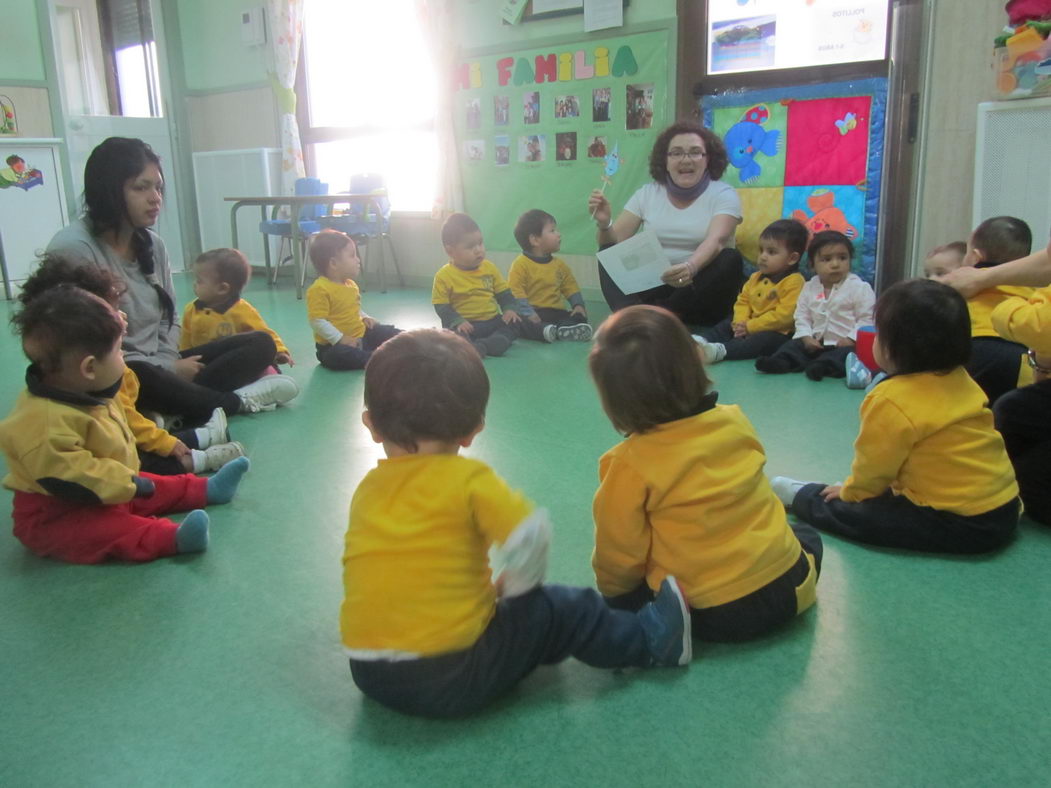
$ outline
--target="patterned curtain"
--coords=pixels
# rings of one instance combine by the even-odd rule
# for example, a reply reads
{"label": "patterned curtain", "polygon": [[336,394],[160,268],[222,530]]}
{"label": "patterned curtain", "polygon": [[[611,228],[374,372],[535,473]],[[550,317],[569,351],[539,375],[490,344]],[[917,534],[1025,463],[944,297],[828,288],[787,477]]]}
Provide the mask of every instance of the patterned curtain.
{"label": "patterned curtain", "polygon": [[464,209],[464,196],[459,157],[453,123],[453,76],[459,57],[454,29],[453,0],[416,0],[416,6],[422,29],[428,42],[438,76],[438,92],[435,125],[440,161],[439,193],[435,195],[432,217],[440,220],[450,214]]}
{"label": "patterned curtain", "polygon": [[304,0],[267,0],[270,29],[270,48],[272,67],[268,74],[279,111],[282,155],[282,194],[293,194],[295,180],[306,175],[296,112],[296,98],[294,87],[303,28]]}

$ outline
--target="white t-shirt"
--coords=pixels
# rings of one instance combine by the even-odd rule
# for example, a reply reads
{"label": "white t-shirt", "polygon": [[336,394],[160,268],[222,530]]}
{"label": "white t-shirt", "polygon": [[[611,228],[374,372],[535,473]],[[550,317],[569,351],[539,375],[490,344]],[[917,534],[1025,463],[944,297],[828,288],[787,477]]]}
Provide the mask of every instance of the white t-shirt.
{"label": "white t-shirt", "polygon": [[[687,259],[705,239],[712,218],[717,215],[728,215],[740,220],[742,216],[740,198],[734,188],[720,181],[711,181],[705,192],[686,208],[681,209],[672,204],[663,185],[651,182],[638,189],[627,202],[624,209],[643,220],[643,228],[655,231],[670,265],[681,263]],[[735,243],[732,237],[726,247],[734,249]]]}

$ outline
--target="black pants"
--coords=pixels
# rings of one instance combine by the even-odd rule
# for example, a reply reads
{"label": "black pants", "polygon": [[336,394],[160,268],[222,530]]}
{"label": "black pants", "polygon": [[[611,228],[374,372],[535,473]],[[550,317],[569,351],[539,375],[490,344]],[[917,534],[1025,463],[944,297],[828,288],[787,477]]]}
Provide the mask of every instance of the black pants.
{"label": "black pants", "polygon": [[518,597],[498,601],[493,618],[480,638],[469,649],[432,657],[398,661],[349,660],[353,679],[363,694],[402,713],[433,717],[453,717],[475,712],[511,689],[539,665],[560,663],[572,656],[593,667],[608,668],[651,665],[652,661],[640,619],[632,613],[608,609],[599,593],[589,589],[546,584]]}
{"label": "black pants", "polygon": [[500,315],[487,320],[475,321],[467,321],[473,326],[474,330],[470,335],[464,337],[473,344],[483,347],[489,356],[502,356],[510,347],[516,337],[516,329],[505,323]]}
{"label": "black pants", "polygon": [[140,391],[136,406],[140,410],[151,410],[166,414],[181,415],[189,424],[204,424],[216,408],[222,408],[229,415],[237,413],[242,405],[240,399],[236,394],[212,389],[184,379],[169,370],[145,361],[130,361],[127,365],[133,369],[140,381]]}
{"label": "black pants", "polygon": [[1032,520],[1051,526],[1051,380],[1045,380],[1007,393],[998,399],[993,409],[997,428],[1003,436],[1008,454],[1014,467],[1026,513]]}
{"label": "black pants", "polygon": [[726,350],[725,358],[729,360],[752,359],[772,354],[784,344],[790,340],[790,335],[772,331],[760,331],[742,338],[735,338],[732,329],[732,318],[728,318],[718,324],[708,328],[702,328],[698,333],[705,339],[709,341],[723,344]]}
{"label": "black pants", "polygon": [[997,337],[974,337],[971,341],[971,357],[966,367],[967,371],[988,397],[990,406],[1003,395],[1017,387],[1023,357],[1026,352],[1025,346]]}
{"label": "black pants", "polygon": [[[765,586],[736,600],[708,608],[691,608],[691,628],[693,637],[706,642],[741,642],[768,634],[795,618],[797,614],[796,588],[806,580],[811,567],[804,552],[813,556],[815,569],[819,575],[823,553],[823,546],[820,535],[815,529],[804,523],[792,523],[791,526],[802,548],[799,558],[789,570]],[[605,598],[608,605],[615,609],[636,611],[653,599],[654,593],[644,581],[634,591],[618,596]]]}
{"label": "black pants", "polygon": [[719,323],[731,314],[733,304],[744,281],[742,258],[737,249],[724,249],[710,262],[695,274],[690,285],[682,288],[675,288],[665,285],[635,294],[624,294],[599,263],[599,279],[604,298],[612,311],[639,304],[649,304],[663,307],[677,315],[685,324],[693,326],[712,326]]}
{"label": "black pants", "polygon": [[1002,547],[1012,539],[1016,530],[1021,508],[1018,498],[980,515],[966,516],[917,505],[904,496],[889,492],[860,502],[846,502],[838,499],[827,502],[819,495],[825,484],[808,484],[800,489],[791,505],[791,513],[819,530],[840,535],[865,544],[929,552],[965,554],[985,553]]}
{"label": "black pants", "polygon": [[340,344],[330,345],[316,344],[316,356],[323,367],[338,371],[363,369],[374,351],[386,341],[402,331],[392,325],[378,324],[371,328],[366,328],[361,347],[355,347]]}
{"label": "black pants", "polygon": [[804,371],[808,378],[819,380],[825,377],[842,378],[846,376],[845,361],[847,355],[853,351],[854,347],[826,347],[814,352],[808,350],[801,339],[794,339],[784,343],[771,355],[759,357],[756,362],[756,369],[769,374],[778,374]]}
{"label": "black pants", "polygon": [[545,342],[543,335],[543,329],[545,325],[552,324],[556,326],[570,326],[588,322],[585,316],[562,309],[543,307],[533,307],[540,319],[540,323],[534,323],[523,317],[520,323],[516,324],[519,335],[523,338],[531,340]]}

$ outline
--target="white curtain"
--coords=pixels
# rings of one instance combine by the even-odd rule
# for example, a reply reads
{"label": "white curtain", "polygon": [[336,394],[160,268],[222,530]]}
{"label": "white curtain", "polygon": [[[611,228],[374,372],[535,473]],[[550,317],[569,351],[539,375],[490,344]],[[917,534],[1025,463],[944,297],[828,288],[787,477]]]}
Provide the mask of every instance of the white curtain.
{"label": "white curtain", "polygon": [[296,112],[296,98],[294,87],[303,28],[304,0],[267,0],[272,68],[269,76],[279,112],[282,156],[282,193],[293,194],[295,180],[306,175]]}
{"label": "white curtain", "polygon": [[453,95],[452,76],[459,60],[459,53],[453,28],[453,0],[416,0],[416,5],[422,28],[429,44],[438,78],[435,124],[440,164],[439,184],[432,212],[434,218],[443,219],[451,213],[464,210],[464,196],[460,168],[459,153],[453,125]]}

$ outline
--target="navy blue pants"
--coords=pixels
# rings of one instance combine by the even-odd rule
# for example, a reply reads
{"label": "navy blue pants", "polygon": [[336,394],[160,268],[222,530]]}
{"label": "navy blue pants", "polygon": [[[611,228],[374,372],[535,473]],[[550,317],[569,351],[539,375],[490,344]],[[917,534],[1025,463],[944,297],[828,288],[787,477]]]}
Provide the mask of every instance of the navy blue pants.
{"label": "navy blue pants", "polygon": [[316,355],[322,366],[328,369],[340,371],[363,369],[374,351],[382,344],[402,331],[390,325],[377,324],[371,328],[366,328],[365,333],[362,338],[361,348],[342,344],[328,345],[316,344]]}
{"label": "navy blue pants", "polygon": [[[691,626],[693,638],[708,642],[741,642],[763,636],[786,624],[797,616],[796,588],[804,582],[811,568],[804,552],[813,555],[816,571],[820,573],[823,551],[823,546],[820,535],[815,529],[804,523],[790,523],[802,549],[799,558],[789,570],[765,586],[736,600],[708,608],[691,608]],[[645,582],[632,592],[614,597],[606,597],[607,604],[616,609],[635,611],[653,599],[654,593]]]}
{"label": "navy blue pants", "polygon": [[467,321],[473,326],[474,330],[470,335],[465,335],[466,339],[477,346],[485,349],[485,355],[494,356],[502,356],[510,347],[516,337],[516,329],[504,322],[502,316],[497,316],[487,320],[475,321]]}
{"label": "navy blue pants", "polygon": [[806,348],[801,339],[793,339],[782,344],[774,353],[757,358],[756,369],[767,374],[777,374],[803,372],[812,380],[819,380],[825,377],[842,378],[846,376],[845,360],[848,354],[854,351],[854,347],[824,347],[817,351],[812,352]]}
{"label": "navy blue pants", "polygon": [[785,334],[773,331],[760,331],[741,338],[734,337],[732,327],[732,318],[728,318],[714,326],[701,329],[698,333],[705,339],[709,341],[723,344],[726,350],[725,360],[752,359],[771,354],[791,339],[790,334]]}
{"label": "navy blue pants", "polygon": [[991,406],[1003,395],[1017,387],[1023,356],[1026,352],[1026,346],[997,337],[974,337],[971,341],[971,356],[966,366],[966,370],[985,393]]}
{"label": "navy blue pants", "polygon": [[966,516],[917,505],[904,496],[889,492],[860,502],[847,502],[837,499],[827,502],[819,495],[826,485],[817,483],[802,487],[792,502],[791,513],[820,530],[871,545],[938,553],[973,554],[988,552],[1005,546],[1013,537],[1017,528],[1021,507],[1018,498],[980,515]]}
{"label": "navy blue pants", "polygon": [[550,324],[558,326],[570,326],[588,322],[587,318],[579,313],[573,313],[565,309],[538,307],[534,307],[534,310],[540,318],[541,323],[534,323],[523,317],[520,323],[516,324],[520,336],[531,340],[545,342],[542,331],[545,325]]}
{"label": "navy blue pants", "polygon": [[1031,519],[1046,525],[1051,525],[1051,380],[1043,381],[1008,392],[998,399],[993,409],[996,427],[1003,436],[1008,455],[1014,467],[1026,515]]}
{"label": "navy blue pants", "polygon": [[475,712],[509,691],[539,665],[559,663],[572,656],[589,665],[600,668],[645,667],[652,663],[639,617],[632,613],[610,609],[595,590],[545,584],[523,595],[498,601],[493,619],[476,643],[466,650],[430,657],[400,661],[349,660],[354,682],[365,695],[399,712],[428,717],[453,717]]}

